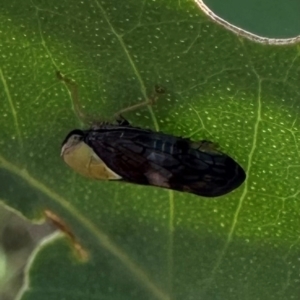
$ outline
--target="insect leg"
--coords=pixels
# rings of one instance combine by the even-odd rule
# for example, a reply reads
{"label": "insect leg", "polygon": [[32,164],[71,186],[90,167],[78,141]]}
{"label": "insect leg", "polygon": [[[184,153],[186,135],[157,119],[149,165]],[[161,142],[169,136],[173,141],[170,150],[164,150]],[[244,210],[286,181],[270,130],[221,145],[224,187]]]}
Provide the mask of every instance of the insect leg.
{"label": "insect leg", "polygon": [[75,112],[80,120],[85,123],[90,123],[90,117],[85,114],[82,109],[79,100],[79,96],[77,84],[72,80],[64,76],[60,71],[56,71],[56,75],[58,79],[64,82],[68,89],[71,95],[71,97],[73,104]]}
{"label": "insect leg", "polygon": [[164,93],[165,92],[163,88],[157,85],[156,84],[153,94],[145,101],[131,106],[121,110],[113,115],[116,120],[123,120],[127,121],[122,116],[122,114],[139,109],[143,107],[148,105],[152,105],[156,102],[159,97],[159,95]]}
{"label": "insect leg", "polygon": [[116,117],[117,124],[121,126],[130,126],[130,125],[129,121],[125,119],[122,115],[118,115],[120,116]]}

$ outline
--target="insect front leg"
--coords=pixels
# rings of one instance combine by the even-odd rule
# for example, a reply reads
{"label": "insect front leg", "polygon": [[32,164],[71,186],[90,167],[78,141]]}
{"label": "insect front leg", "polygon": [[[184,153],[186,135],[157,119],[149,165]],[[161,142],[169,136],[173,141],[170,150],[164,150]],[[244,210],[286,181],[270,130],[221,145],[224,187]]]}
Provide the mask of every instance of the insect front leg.
{"label": "insect front leg", "polygon": [[127,120],[122,116],[122,114],[139,109],[145,106],[149,105],[153,105],[158,100],[159,96],[165,92],[165,90],[161,87],[157,85],[156,85],[153,93],[147,100],[137,104],[131,106],[121,110],[118,112],[114,114],[114,118],[115,118],[119,124],[119,120],[123,121],[124,120],[129,124]]}

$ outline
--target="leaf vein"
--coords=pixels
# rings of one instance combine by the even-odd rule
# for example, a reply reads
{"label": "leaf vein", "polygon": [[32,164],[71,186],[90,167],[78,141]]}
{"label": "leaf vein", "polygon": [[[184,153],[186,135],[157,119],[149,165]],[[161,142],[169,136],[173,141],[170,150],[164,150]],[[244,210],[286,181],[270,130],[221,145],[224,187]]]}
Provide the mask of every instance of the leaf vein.
{"label": "leaf vein", "polygon": [[[145,85],[136,65],[135,64],[130,54],[129,50],[128,50],[124,41],[121,35],[119,35],[113,26],[108,17],[105,10],[104,9],[100,3],[96,0],[95,0],[96,4],[101,11],[104,17],[112,32],[116,37],[120,44],[133,70],[136,77],[139,82],[142,94],[145,100],[149,99],[148,98],[148,94],[147,96]],[[156,131],[159,131],[159,126],[155,115],[151,106],[148,106],[149,111]]]}
{"label": "leaf vein", "polygon": [[18,176],[28,184],[41,192],[60,205],[70,213],[88,230],[95,236],[98,243],[105,249],[114,256],[118,258],[121,262],[140,282],[146,288],[158,299],[163,300],[170,300],[170,297],[153,282],[147,273],[130,258],[127,253],[111,240],[107,234],[101,230],[87,218],[78,211],[69,201],[52,190],[29,174],[26,169],[21,169],[4,158],[0,154],[0,167]]}
{"label": "leaf vein", "polygon": [[5,93],[7,97],[11,111],[14,121],[16,131],[18,139],[19,145],[20,145],[20,149],[23,149],[23,142],[19,124],[17,112],[14,105],[9,89],[4,75],[2,70],[0,67],[0,76],[2,83],[4,87]]}

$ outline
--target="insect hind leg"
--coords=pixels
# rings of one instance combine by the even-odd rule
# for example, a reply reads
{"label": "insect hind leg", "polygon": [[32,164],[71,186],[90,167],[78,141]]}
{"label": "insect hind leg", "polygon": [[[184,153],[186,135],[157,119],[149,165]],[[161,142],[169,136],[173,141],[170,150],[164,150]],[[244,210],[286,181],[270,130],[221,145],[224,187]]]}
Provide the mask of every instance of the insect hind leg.
{"label": "insect hind leg", "polygon": [[56,75],[58,79],[65,83],[71,95],[71,97],[73,104],[74,110],[77,116],[80,120],[81,122],[90,124],[92,118],[83,112],[81,105],[80,105],[78,88],[77,84],[72,79],[68,78],[61,73],[60,71],[56,71]]}
{"label": "insect hind leg", "polygon": [[[155,104],[161,94],[162,94],[166,91],[160,86],[156,85],[153,93],[147,100],[137,104],[131,106],[123,109],[118,112],[114,114],[114,118],[119,122],[119,120],[124,121],[124,120],[127,122],[122,115],[122,114],[139,109],[145,106]],[[122,125],[124,125],[123,123]]]}
{"label": "insect hind leg", "polygon": [[128,120],[126,119],[121,115],[117,116],[119,117],[116,117],[117,124],[121,126],[130,126],[130,124]]}

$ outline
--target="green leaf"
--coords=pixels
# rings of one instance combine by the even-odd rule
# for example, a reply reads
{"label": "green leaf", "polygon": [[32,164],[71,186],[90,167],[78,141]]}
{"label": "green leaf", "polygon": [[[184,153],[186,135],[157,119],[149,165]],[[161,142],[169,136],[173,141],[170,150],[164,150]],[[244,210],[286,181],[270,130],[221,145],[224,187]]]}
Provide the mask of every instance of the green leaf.
{"label": "green leaf", "polygon": [[[64,0],[57,2],[15,0],[2,3],[0,18],[2,35],[0,81],[1,116],[0,163],[0,197],[27,216],[37,218],[47,209],[57,214],[68,226],[89,255],[87,263],[77,261],[66,240],[55,240],[47,247],[43,247],[30,270],[30,286],[22,299],[280,299],[296,299],[300,292],[299,257],[299,201],[300,135],[299,106],[300,88],[299,45],[264,45],[236,35],[207,18],[192,1],[74,1]],[[102,118],[109,118],[118,110],[146,99],[156,84],[164,86],[167,92],[155,106],[126,115],[133,125],[159,130],[174,135],[188,136],[195,140],[208,139],[218,143],[222,150],[238,161],[247,171],[247,180],[240,188],[226,196],[214,199],[207,199],[188,194],[115,182],[97,182],[86,179],[75,173],[64,164],[60,156],[61,142],[70,130],[80,127],[81,123],[74,112],[69,92],[55,76],[56,69],[76,80],[80,88],[80,97],[87,113]]]}

